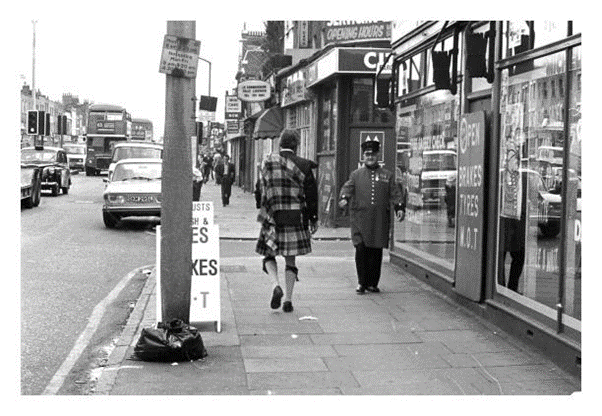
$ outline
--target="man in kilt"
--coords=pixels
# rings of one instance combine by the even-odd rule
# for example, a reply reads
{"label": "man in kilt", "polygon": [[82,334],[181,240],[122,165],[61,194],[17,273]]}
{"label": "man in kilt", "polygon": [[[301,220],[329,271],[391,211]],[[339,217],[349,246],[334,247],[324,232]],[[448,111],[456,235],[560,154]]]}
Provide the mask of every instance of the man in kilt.
{"label": "man in kilt", "polygon": [[[262,270],[272,278],[274,285],[271,302],[271,309],[279,309],[284,295],[283,312],[293,312],[292,297],[295,281],[298,281],[298,270],[295,263],[296,256],[311,253],[311,235],[318,230],[318,198],[317,185],[312,169],[318,167],[315,162],[299,157],[295,154],[299,140],[296,131],[284,130],[280,137],[280,152],[268,155],[262,163],[259,184],[256,194],[260,210],[258,221],[262,224],[256,248],[257,253],[264,256]],[[277,254],[285,258],[285,291],[282,290],[278,276],[276,258]]]}

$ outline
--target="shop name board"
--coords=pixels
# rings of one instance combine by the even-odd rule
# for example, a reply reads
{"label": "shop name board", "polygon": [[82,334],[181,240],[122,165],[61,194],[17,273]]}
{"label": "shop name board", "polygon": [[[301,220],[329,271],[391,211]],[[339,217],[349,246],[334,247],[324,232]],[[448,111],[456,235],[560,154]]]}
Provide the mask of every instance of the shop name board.
{"label": "shop name board", "polygon": [[483,255],[484,199],[485,113],[481,111],[463,115],[460,124],[458,152],[458,168],[456,186],[457,199],[456,216],[456,277],[455,290],[464,296],[476,301],[480,300],[481,294]]}
{"label": "shop name board", "polygon": [[243,101],[250,102],[257,102],[264,101],[270,98],[271,94],[271,88],[269,83],[264,81],[254,80],[250,80],[239,83],[237,91],[238,93],[238,98]]}
{"label": "shop name board", "polygon": [[237,96],[231,95],[226,95],[225,103],[226,105],[225,112],[226,114],[225,119],[239,119],[242,113],[242,103]]}
{"label": "shop name board", "polygon": [[325,44],[363,40],[391,40],[391,22],[378,21],[376,22],[353,24],[345,24],[333,26],[328,26],[323,29],[323,35],[325,40]]}
{"label": "shop name board", "polygon": [[306,80],[305,71],[301,70],[287,77],[283,82],[282,95],[281,99],[282,107],[296,103],[308,99],[307,95]]}
{"label": "shop name board", "polygon": [[201,42],[197,40],[180,37],[172,35],[165,35],[161,57],[159,72],[169,75],[190,78],[196,78]]}
{"label": "shop name board", "polygon": [[[391,50],[383,48],[335,48],[329,53],[311,65],[307,71],[307,81],[306,85],[310,86],[325,79],[333,74],[340,73],[376,74],[377,69],[384,65]],[[392,72],[392,59],[390,59],[384,67],[382,73],[387,74]]]}
{"label": "shop name board", "polygon": [[239,121],[237,120],[225,120],[226,124],[226,130],[227,134],[237,134],[239,130]]}

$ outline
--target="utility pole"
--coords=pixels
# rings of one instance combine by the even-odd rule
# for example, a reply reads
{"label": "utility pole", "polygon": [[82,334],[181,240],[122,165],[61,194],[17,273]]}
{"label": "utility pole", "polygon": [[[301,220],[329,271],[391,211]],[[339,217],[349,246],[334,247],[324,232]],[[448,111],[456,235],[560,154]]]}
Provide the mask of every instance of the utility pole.
{"label": "utility pole", "polygon": [[[166,90],[164,148],[162,179],[161,234],[160,250],[161,302],[163,322],[178,318],[188,323],[190,315],[192,246],[192,160],[190,140],[195,133],[194,110],[191,101],[195,94],[195,80],[181,76],[174,72],[166,75]],[[167,34],[183,38],[196,39],[195,21],[167,21]]]}
{"label": "utility pole", "polygon": [[[33,109],[35,111],[37,111],[37,98],[35,82],[35,68],[36,46],[36,35],[35,26],[38,20],[32,20],[33,27],[33,31],[32,64],[32,87]],[[37,135],[33,136],[34,145],[37,145]]]}

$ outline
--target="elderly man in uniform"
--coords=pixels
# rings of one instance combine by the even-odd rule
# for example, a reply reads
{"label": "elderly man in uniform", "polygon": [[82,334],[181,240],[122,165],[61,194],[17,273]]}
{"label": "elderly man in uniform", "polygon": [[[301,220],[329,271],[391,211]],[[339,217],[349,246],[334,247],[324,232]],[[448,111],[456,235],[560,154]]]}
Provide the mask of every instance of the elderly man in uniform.
{"label": "elderly man in uniform", "polygon": [[339,207],[344,208],[349,205],[352,242],[355,248],[355,259],[358,278],[357,294],[363,294],[367,290],[371,292],[380,292],[378,285],[380,279],[383,248],[388,247],[390,230],[390,208],[393,203],[398,220],[402,220],[406,210],[402,202],[402,193],[395,180],[395,175],[390,171],[381,167],[378,162],[380,143],[372,139],[361,144],[365,165],[351,173],[349,180],[343,186],[340,193]]}

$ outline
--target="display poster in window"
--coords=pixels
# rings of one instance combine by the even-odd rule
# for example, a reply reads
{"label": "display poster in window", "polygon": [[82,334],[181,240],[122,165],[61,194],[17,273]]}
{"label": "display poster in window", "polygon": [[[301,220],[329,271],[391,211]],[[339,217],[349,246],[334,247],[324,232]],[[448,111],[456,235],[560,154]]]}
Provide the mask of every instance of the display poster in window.
{"label": "display poster in window", "polygon": [[476,113],[466,114],[461,118],[458,148],[458,169],[456,183],[456,247],[455,290],[462,295],[474,301],[481,301],[483,254],[484,192],[484,168],[485,146],[485,113],[481,111]]}
{"label": "display poster in window", "polygon": [[501,210],[500,215],[507,218],[519,219],[521,210],[522,178],[519,171],[521,161],[522,147],[524,142],[523,125],[523,103],[518,103],[514,104],[507,104],[501,115],[501,142],[500,146],[501,156],[500,176],[501,190]]}

